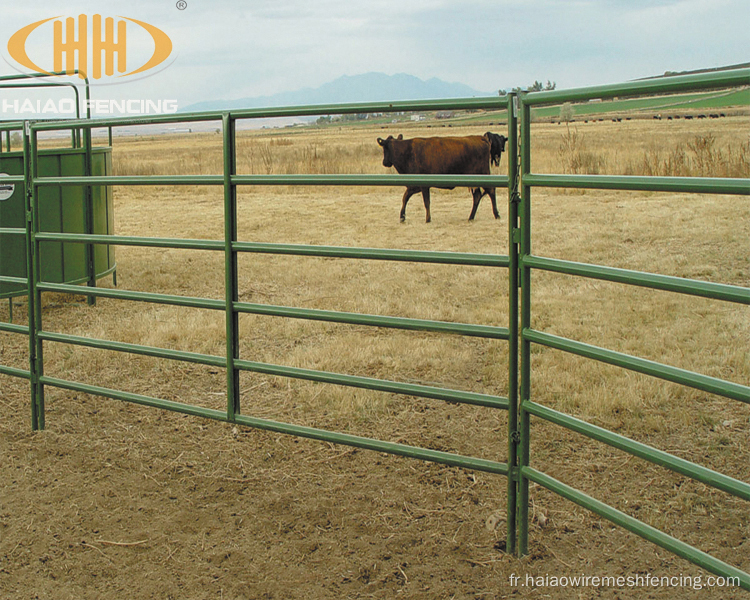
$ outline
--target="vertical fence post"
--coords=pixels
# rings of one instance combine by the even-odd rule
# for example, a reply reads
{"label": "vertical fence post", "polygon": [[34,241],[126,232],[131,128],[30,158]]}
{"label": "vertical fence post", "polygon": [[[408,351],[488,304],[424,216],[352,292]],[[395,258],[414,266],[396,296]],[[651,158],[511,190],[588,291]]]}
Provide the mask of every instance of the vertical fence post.
{"label": "vertical fence post", "polygon": [[[25,120],[22,132],[24,173],[24,193],[26,261],[27,293],[27,315],[29,346],[29,365],[30,377],[31,421],[32,430],[39,430],[39,412],[37,408],[37,388],[36,355],[35,312],[33,266],[32,211],[32,187],[30,167],[31,163],[29,133],[29,122]],[[10,300],[12,308],[12,296]]]}
{"label": "vertical fence post", "polygon": [[520,240],[520,231],[518,227],[518,174],[517,95],[512,93],[508,95],[508,212],[509,218],[508,229],[509,241],[509,340],[508,433],[507,530],[506,551],[511,554],[516,553],[517,531],[517,488],[518,484],[517,447],[519,439],[517,416],[518,404],[518,244]]}
{"label": "vertical fence post", "polygon": [[29,262],[27,267],[29,302],[29,315],[28,319],[31,359],[32,423],[32,430],[43,430],[45,426],[44,386],[39,380],[43,375],[43,343],[38,334],[42,329],[41,293],[38,287],[41,277],[40,244],[35,235],[40,231],[40,219],[38,203],[38,188],[36,184],[38,165],[38,148],[36,131],[26,122],[24,128],[24,144],[28,146],[27,206],[27,258]]}
{"label": "vertical fence post", "polygon": [[[93,191],[92,186],[87,184],[84,191],[84,232],[87,234],[93,234]],[[86,127],[83,132],[84,142],[84,175],[89,178],[93,172],[92,145],[92,133],[90,127]],[[94,260],[94,246],[90,243],[85,243],[85,254],[87,281],[87,287],[96,287],[96,272]],[[96,303],[96,297],[89,295],[87,298],[87,304],[91,306]]]}
{"label": "vertical fence post", "polygon": [[235,359],[239,359],[239,316],[233,305],[238,301],[238,268],[237,253],[232,246],[237,240],[237,209],[236,186],[230,179],[236,172],[236,148],[235,121],[229,113],[222,113],[223,137],[224,213],[226,326],[227,388],[227,419],[234,422],[235,417],[240,411],[239,372],[235,367]]}
{"label": "vertical fence post", "polygon": [[518,553],[520,557],[528,552],[528,524],[529,482],[523,473],[523,467],[529,466],[530,448],[530,431],[529,414],[523,407],[523,402],[530,399],[530,342],[524,339],[523,330],[530,327],[531,315],[530,309],[531,295],[531,269],[524,264],[524,258],[531,254],[531,188],[524,181],[526,175],[530,173],[530,133],[531,117],[529,105],[525,104],[522,94],[520,98],[521,176],[521,204],[520,225],[521,233],[520,242],[521,316],[520,357],[521,366],[520,385],[520,431],[518,497],[519,506],[518,511],[519,528],[518,539]]}

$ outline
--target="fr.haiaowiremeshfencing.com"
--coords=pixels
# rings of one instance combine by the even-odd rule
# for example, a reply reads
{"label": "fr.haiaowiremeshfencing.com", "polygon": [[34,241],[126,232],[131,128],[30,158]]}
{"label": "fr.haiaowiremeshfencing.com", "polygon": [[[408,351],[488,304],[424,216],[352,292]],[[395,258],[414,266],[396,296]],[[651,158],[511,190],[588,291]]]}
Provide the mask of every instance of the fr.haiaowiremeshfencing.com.
{"label": "fr.haiaowiremeshfencing.com", "polygon": [[542,588],[549,587],[573,588],[584,587],[613,588],[643,588],[678,587],[699,590],[706,588],[731,588],[740,586],[740,578],[732,577],[710,576],[695,575],[657,576],[646,573],[637,575],[617,576],[566,575],[562,576],[545,574],[539,575],[526,574],[521,576],[512,573],[509,577],[509,582],[512,587]]}

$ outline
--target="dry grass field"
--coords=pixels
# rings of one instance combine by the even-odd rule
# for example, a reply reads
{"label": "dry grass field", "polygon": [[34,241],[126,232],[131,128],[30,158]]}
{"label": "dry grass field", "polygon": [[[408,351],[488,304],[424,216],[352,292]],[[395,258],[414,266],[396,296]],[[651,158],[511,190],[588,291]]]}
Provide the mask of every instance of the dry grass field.
{"label": "dry grass field", "polygon": [[[349,598],[742,598],[740,590],[677,588],[525,587],[529,576],[702,576],[704,585],[708,573],[532,484],[530,554],[521,560],[504,553],[506,478],[204,421],[57,389],[47,389],[47,430],[30,432],[27,384],[0,375],[0,598],[17,599],[157,598],[162,599]],[[750,205],[744,197],[535,189],[533,193],[533,251],[542,255],[750,287]],[[534,328],[747,385],[750,380],[750,317],[745,306],[553,274],[534,273],[533,300]],[[426,225],[420,196],[411,199],[405,224],[398,223],[402,187],[241,187],[238,200],[240,240],[508,254],[507,193],[498,190],[499,221],[484,198],[473,224],[469,190],[432,190],[432,223]],[[750,412],[747,405],[537,346],[533,351],[532,399],[745,481],[750,481]],[[498,269],[250,254],[239,257],[242,301],[506,326],[508,321],[508,272]],[[241,315],[241,358],[253,360],[507,396],[507,342],[257,316]],[[742,501],[536,419],[532,423],[532,465],[747,572],[750,568],[750,506]],[[507,453],[506,415],[487,409],[248,373],[241,375],[242,413],[504,461]],[[535,172],[750,176],[748,117],[713,120],[534,125],[532,142]],[[224,313],[104,299],[89,308],[82,297],[44,295],[44,326],[47,330],[218,355],[225,353]],[[241,173],[384,173],[376,137],[485,133],[483,128],[431,128],[415,125],[391,130],[378,127],[308,128],[240,132],[237,162]],[[218,409],[225,408],[225,374],[221,369],[49,343],[45,345],[45,374]],[[116,232],[123,235],[223,239],[222,190],[218,187],[116,187]],[[119,288],[223,299],[222,253],[118,247]],[[221,135],[208,133],[114,139],[115,174],[221,173]],[[0,363],[25,368],[26,338],[0,333]],[[25,322],[24,302],[17,298],[14,319]],[[0,320],[9,317],[7,303],[0,303]]]}

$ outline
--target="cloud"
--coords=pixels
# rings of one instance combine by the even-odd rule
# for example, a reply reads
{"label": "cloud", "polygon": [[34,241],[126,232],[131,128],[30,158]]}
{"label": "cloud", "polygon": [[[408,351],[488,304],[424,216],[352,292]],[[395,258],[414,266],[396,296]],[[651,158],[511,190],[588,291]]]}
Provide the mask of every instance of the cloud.
{"label": "cloud", "polygon": [[[476,89],[490,91],[550,79],[565,87],[614,82],[662,73],[667,70],[683,70],[748,61],[746,24],[750,21],[750,3],[745,0],[501,0],[363,0],[357,3],[341,0],[252,0],[189,0],[186,10],[177,10],[173,1],[134,0],[104,9],[100,0],[67,2],[65,14],[121,14],[149,22],[166,31],[174,43],[175,63],[158,76],[126,86],[122,93],[150,94],[179,99],[181,104],[222,97],[247,97],[318,86],[337,77],[374,71],[410,73],[424,79],[433,77],[465,83]],[[1,37],[6,40],[15,29],[60,11],[60,3],[40,0],[31,3],[11,3],[4,11]]]}

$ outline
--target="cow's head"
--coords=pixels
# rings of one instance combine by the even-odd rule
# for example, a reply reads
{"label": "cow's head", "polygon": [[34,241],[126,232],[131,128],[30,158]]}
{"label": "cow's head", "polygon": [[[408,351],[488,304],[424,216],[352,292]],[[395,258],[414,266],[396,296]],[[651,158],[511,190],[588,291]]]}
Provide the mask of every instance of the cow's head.
{"label": "cow's head", "polygon": [[505,151],[505,147],[507,140],[505,136],[488,132],[483,135],[490,143],[490,155],[492,164],[499,165],[501,154]]}
{"label": "cow's head", "polygon": [[387,139],[378,138],[377,141],[380,146],[383,147],[384,154],[383,161],[383,166],[388,168],[393,166],[394,159],[393,148],[393,143],[394,139],[403,140],[403,136],[401,133],[398,138],[394,138],[391,134]]}

